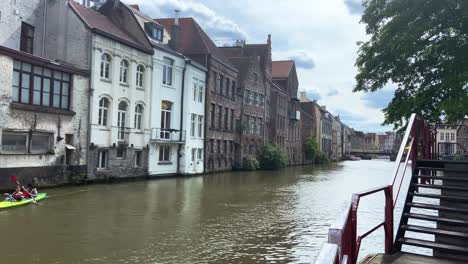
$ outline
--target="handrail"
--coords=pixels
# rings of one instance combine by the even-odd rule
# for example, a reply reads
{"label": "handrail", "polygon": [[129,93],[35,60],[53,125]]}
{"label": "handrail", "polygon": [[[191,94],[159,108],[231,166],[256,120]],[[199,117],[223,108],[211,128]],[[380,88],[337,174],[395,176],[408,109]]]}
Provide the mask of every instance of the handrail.
{"label": "handrail", "polygon": [[[383,227],[385,232],[385,253],[388,254],[392,253],[394,245],[393,225],[394,211],[405,177],[409,162],[411,159],[411,167],[413,170],[419,154],[423,158],[429,158],[434,156],[436,147],[435,140],[435,134],[430,131],[430,128],[424,120],[420,119],[413,113],[409,118],[406,130],[396,158],[390,185],[373,188],[365,191],[353,194],[349,209],[345,213],[344,222],[337,227],[330,228],[329,232],[328,243],[335,244],[338,246],[338,256],[333,263],[340,263],[355,264],[357,260],[362,239],[363,239],[381,227]],[[383,191],[385,195],[385,221],[377,225],[360,235],[357,235],[357,214],[360,198]],[[401,179],[397,182],[402,163],[401,161],[406,151],[405,161],[403,164]],[[396,186],[396,196],[393,198],[394,188]],[[322,260],[315,263],[324,263]]]}

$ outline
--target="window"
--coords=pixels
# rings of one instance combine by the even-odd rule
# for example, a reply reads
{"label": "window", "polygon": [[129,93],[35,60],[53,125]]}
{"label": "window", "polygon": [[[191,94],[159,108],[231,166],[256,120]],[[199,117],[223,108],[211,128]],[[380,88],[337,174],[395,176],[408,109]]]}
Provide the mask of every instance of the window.
{"label": "window", "polygon": [[108,115],[109,105],[109,100],[106,98],[101,98],[99,102],[98,122],[98,124],[103,126],[107,126]]}
{"label": "window", "polygon": [[170,139],[170,131],[168,131],[171,127],[171,123],[172,109],[173,103],[168,101],[162,101],[161,110],[161,135],[160,135],[162,139]]}
{"label": "window", "polygon": [[235,81],[231,81],[231,95],[234,100],[235,95],[236,83]]}
{"label": "window", "polygon": [[455,134],[453,133],[451,133],[451,137],[450,138],[452,141],[455,140]]}
{"label": "window", "polygon": [[21,29],[20,49],[21,51],[33,54],[34,31],[34,27],[26,23],[22,22]]}
{"label": "window", "polygon": [[225,108],[224,121],[224,128],[226,131],[230,128],[228,126],[229,124],[229,109],[227,108]]}
{"label": "window", "polygon": [[191,114],[191,128],[190,133],[191,137],[195,137],[195,130],[196,124],[195,124],[197,119],[197,115],[195,114]]}
{"label": "window", "polygon": [[204,86],[203,84],[202,86],[202,82],[200,82],[199,87],[199,93],[198,102],[203,103]]}
{"label": "window", "polygon": [[122,60],[120,64],[120,79],[119,77],[120,83],[127,84],[128,84],[128,78],[129,62],[126,60]]}
{"label": "window", "polygon": [[193,92],[192,90],[193,96],[193,101],[197,101],[197,93],[198,95],[197,87],[198,81],[195,77],[193,80],[193,89],[192,87]]}
{"label": "window", "polygon": [[163,59],[163,84],[170,86],[172,86],[172,82],[173,68],[174,61],[172,59],[165,57]]}
{"label": "window", "polygon": [[444,140],[444,134],[442,131],[440,134],[440,140]]}
{"label": "window", "polygon": [[235,110],[231,109],[230,124],[231,122],[230,127],[232,132],[235,128],[234,127],[234,111]]}
{"label": "window", "polygon": [[210,150],[209,149],[210,153],[214,153],[215,150],[214,145],[214,140],[212,139],[211,138],[209,142]]}
{"label": "window", "polygon": [[121,101],[118,106],[118,118],[117,122],[118,128],[118,139],[120,140],[124,140],[125,133],[126,121],[127,104],[125,101]]}
{"label": "window", "polygon": [[228,96],[229,96],[230,88],[230,81],[227,77],[226,79],[225,90],[225,95]]}
{"label": "window", "polygon": [[143,120],[143,109],[144,111],[143,105],[139,104],[137,104],[135,108],[135,113],[134,128],[138,129],[142,129],[143,127],[142,118]]}
{"label": "window", "polygon": [[223,112],[223,108],[222,106],[218,106],[218,129],[220,129],[221,131],[222,127],[222,122]]}
{"label": "window", "polygon": [[159,161],[162,162],[170,162],[171,147],[163,145],[159,147]]}
{"label": "window", "polygon": [[258,74],[257,73],[253,73],[254,83],[257,84],[258,82]]}
{"label": "window", "polygon": [[203,151],[200,147],[197,151],[197,159],[199,160],[203,160],[203,156],[202,158],[203,154]]}
{"label": "window", "polygon": [[41,105],[48,107],[60,108],[65,110],[69,110],[70,100],[71,75],[63,72],[50,70],[50,69],[15,60],[14,62],[12,91],[12,101],[27,104]]}
{"label": "window", "polygon": [[137,66],[136,77],[136,87],[139,88],[143,88],[144,82],[144,75],[145,69],[143,65],[139,65]]}
{"label": "window", "polygon": [[2,146],[1,144],[2,151],[5,151],[19,153],[27,153],[27,134],[11,133],[7,133],[4,131],[2,135]]}
{"label": "window", "polygon": [[119,146],[116,151],[116,157],[119,158],[125,158],[126,150],[124,147]]}
{"label": "window", "polygon": [[448,141],[449,139],[449,133],[447,132],[445,136],[445,140]]}
{"label": "window", "polygon": [[110,55],[106,53],[105,53],[101,55],[100,73],[100,77],[107,79],[110,79],[110,75],[111,59]]}
{"label": "window", "polygon": [[223,149],[224,153],[228,153],[227,148],[227,140],[223,140]]}
{"label": "window", "polygon": [[196,148],[192,148],[191,151],[191,161],[194,162],[196,157],[196,151],[197,149]]}
{"label": "window", "polygon": [[200,115],[198,117],[198,137],[202,138],[203,136],[203,117],[204,116]]}
{"label": "window", "polygon": [[221,140],[217,140],[217,153],[221,153]]}
{"label": "window", "polygon": [[220,75],[219,75],[220,80],[219,81],[219,85],[218,90],[219,94],[223,95],[223,90],[224,76]]}
{"label": "window", "polygon": [[145,32],[149,35],[148,36],[154,40],[161,41],[163,40],[163,30],[154,23],[152,22],[146,22],[144,25]]}
{"label": "window", "polygon": [[246,104],[250,104],[250,92],[249,90],[245,90],[245,97],[244,99]]}
{"label": "window", "polygon": [[253,100],[252,101],[253,105],[257,106],[258,105],[257,94],[256,92],[251,93],[253,94]]}
{"label": "window", "polygon": [[213,72],[213,78],[214,84],[212,86],[212,90],[210,91],[215,92],[216,92],[217,82],[218,81],[217,77],[217,73],[215,72]]}
{"label": "window", "polygon": [[98,155],[97,168],[99,169],[103,169],[107,168],[107,157],[108,152],[106,151],[98,151]]}
{"label": "window", "polygon": [[215,106],[216,108],[215,104],[211,104],[210,113],[210,128],[215,128]]}
{"label": "window", "polygon": [[135,155],[134,157],[135,161],[134,165],[136,166],[134,167],[142,167],[142,151],[135,151]]}
{"label": "window", "polygon": [[259,102],[260,106],[264,106],[264,95],[262,94],[258,95],[260,96],[260,98]]}
{"label": "window", "polygon": [[231,155],[234,151],[234,146],[233,141],[230,141],[230,149]]}

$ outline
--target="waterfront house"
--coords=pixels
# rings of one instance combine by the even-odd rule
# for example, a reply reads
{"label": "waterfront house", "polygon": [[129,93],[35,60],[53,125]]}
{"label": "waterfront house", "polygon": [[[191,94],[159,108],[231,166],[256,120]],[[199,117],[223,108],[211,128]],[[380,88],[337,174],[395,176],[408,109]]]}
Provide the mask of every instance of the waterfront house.
{"label": "waterfront house", "polygon": [[272,79],[283,92],[286,96],[286,101],[284,102],[287,108],[287,114],[284,123],[286,130],[286,152],[288,156],[288,165],[298,165],[302,163],[302,158],[303,152],[300,119],[300,114],[299,93],[298,88],[299,84],[295,64],[293,60],[287,60],[283,61],[272,61]]}
{"label": "waterfront house", "polygon": [[455,124],[451,125],[452,124],[437,124],[436,126],[437,136],[437,149],[439,154],[442,155],[447,156],[451,156],[456,154],[458,149],[457,143],[457,139],[458,129],[460,127]]}
{"label": "waterfront house", "polygon": [[46,14],[54,9],[55,5],[46,5],[41,1],[23,1],[4,1],[1,6],[0,41],[0,129],[0,185],[3,189],[9,186],[9,176],[16,175],[22,183],[33,182],[40,186],[68,183],[72,179],[83,179],[86,174],[88,129],[88,113],[89,73],[85,67],[73,67],[68,60],[72,53],[57,43],[61,41],[62,34],[72,34],[74,28],[63,23],[57,24],[55,20]]}
{"label": "waterfront house", "polygon": [[238,41],[232,46],[218,47],[221,51],[239,71],[239,80],[237,90],[241,97],[240,102],[240,107],[241,115],[240,120],[241,126],[238,130],[240,146],[241,151],[236,156],[236,160],[240,167],[243,167],[247,158],[254,158],[258,160],[263,146],[266,144],[267,140],[265,125],[265,120],[270,117],[267,114],[267,107],[266,102],[270,95],[270,88],[272,80],[271,69],[271,35],[268,35],[266,44],[246,44],[245,41]]}
{"label": "waterfront house", "polygon": [[[68,24],[74,27],[73,34],[68,34],[63,44],[73,50],[78,57],[84,58],[86,62],[83,66],[91,71],[91,86],[89,114],[90,118],[90,134],[88,169],[88,176],[92,179],[101,179],[146,176],[148,164],[148,147],[151,130],[149,122],[151,114],[150,104],[152,77],[152,59],[153,49],[144,32],[140,27],[136,20],[126,19],[124,24],[121,19],[132,17],[131,11],[123,8],[123,4],[119,0],[108,1],[97,11],[73,1],[68,2],[67,16],[69,17]],[[117,16],[110,12],[106,14],[107,9],[119,9],[123,11]]]}
{"label": "waterfront house", "polygon": [[152,111],[150,122],[151,131],[148,174],[152,176],[160,175],[191,174],[203,173],[204,169],[204,145],[205,123],[206,67],[186,57],[181,53],[177,52],[181,43],[181,32],[178,18],[175,18],[170,30],[166,28],[140,11],[137,4],[129,7],[141,27],[145,32],[153,47],[153,74],[152,90],[150,102]]}
{"label": "waterfront house", "polygon": [[326,110],[325,106],[321,106],[320,109],[320,142],[320,150],[329,158],[331,158],[332,154],[332,118],[330,113]]}
{"label": "waterfront house", "polygon": [[341,126],[342,126],[339,116],[335,116],[331,115],[330,116],[332,120],[332,154],[331,156],[332,160],[341,160],[342,156],[342,130]]}
{"label": "waterfront house", "polygon": [[463,120],[458,122],[459,126],[457,130],[457,135],[458,149],[458,153],[461,154],[468,155],[468,118],[464,118]]}
{"label": "waterfront house", "polygon": [[166,18],[154,20],[163,26],[166,32],[178,31],[177,38],[171,41],[177,43],[174,46],[175,51],[182,54],[207,68],[207,74],[205,86],[205,112],[207,115],[205,119],[204,138],[204,172],[212,172],[230,170],[235,166],[235,153],[240,151],[239,140],[237,130],[239,128],[240,116],[240,106],[239,96],[237,91],[238,75],[238,71],[229,61],[216,46],[206,33],[193,18]]}

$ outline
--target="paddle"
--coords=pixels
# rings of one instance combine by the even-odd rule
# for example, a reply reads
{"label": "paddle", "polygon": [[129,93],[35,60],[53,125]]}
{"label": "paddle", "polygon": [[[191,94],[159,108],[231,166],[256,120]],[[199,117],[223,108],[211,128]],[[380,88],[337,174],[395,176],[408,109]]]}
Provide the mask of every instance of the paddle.
{"label": "paddle", "polygon": [[39,202],[36,201],[33,195],[28,192],[20,183],[18,180],[16,175],[12,175],[11,177],[10,175],[10,181],[17,184],[18,185],[20,185],[25,192],[26,190],[26,194],[27,192],[31,198],[33,203],[37,205],[39,205]]}

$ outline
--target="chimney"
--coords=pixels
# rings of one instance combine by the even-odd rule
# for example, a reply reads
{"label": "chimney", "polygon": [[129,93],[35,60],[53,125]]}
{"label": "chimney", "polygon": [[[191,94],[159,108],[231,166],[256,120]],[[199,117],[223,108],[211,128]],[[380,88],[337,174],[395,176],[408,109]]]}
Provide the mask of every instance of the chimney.
{"label": "chimney", "polygon": [[267,43],[269,45],[271,45],[271,34],[268,34]]}
{"label": "chimney", "polygon": [[113,8],[117,8],[120,2],[119,0],[113,0]]}
{"label": "chimney", "polygon": [[180,45],[180,33],[179,18],[179,14],[180,10],[176,10],[178,9],[174,10],[175,16],[174,20],[174,24],[172,25],[171,38],[169,45],[173,50],[177,51]]}

